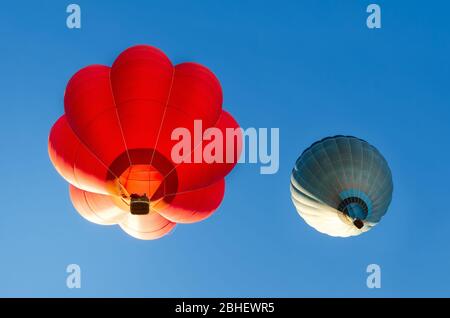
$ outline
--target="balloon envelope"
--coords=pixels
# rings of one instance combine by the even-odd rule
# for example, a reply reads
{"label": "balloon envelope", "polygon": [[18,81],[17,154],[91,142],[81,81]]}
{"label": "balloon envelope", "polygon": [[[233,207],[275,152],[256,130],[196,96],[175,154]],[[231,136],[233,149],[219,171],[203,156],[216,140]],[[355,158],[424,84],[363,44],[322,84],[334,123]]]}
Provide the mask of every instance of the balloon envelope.
{"label": "balloon envelope", "polygon": [[358,235],[369,230],[381,220],[382,216],[386,213],[392,198],[393,187],[391,171],[385,159],[377,149],[365,141],[352,136],[335,136],[325,138],[313,144],[303,152],[296,162],[291,175],[291,198],[298,212],[305,222],[320,232],[333,236],[345,237]]}
{"label": "balloon envelope", "polygon": [[[202,121],[201,133],[213,127],[226,135],[225,130],[240,128],[232,116],[222,109],[222,92],[219,81],[212,72],[200,64],[188,63],[173,65],[163,52],[153,47],[141,45],[132,47],[121,53],[112,66],[94,65],[81,69],[72,77],[67,85],[64,98],[65,113],[52,127],[49,138],[49,156],[56,169],[70,184],[70,196],[75,207],[83,217],[92,222],[104,225],[117,224],[130,235],[142,239],[155,239],[167,234],[178,223],[198,222],[210,216],[218,207],[223,198],[225,186],[224,177],[233,169],[240,155],[242,137],[239,129],[234,140],[223,139],[219,153],[231,154],[226,162],[188,161],[177,162],[172,159],[172,149],[180,141],[172,138],[173,130],[182,128],[195,137],[195,121]],[[205,149],[213,140],[193,139],[183,156],[190,156],[198,149]]]}

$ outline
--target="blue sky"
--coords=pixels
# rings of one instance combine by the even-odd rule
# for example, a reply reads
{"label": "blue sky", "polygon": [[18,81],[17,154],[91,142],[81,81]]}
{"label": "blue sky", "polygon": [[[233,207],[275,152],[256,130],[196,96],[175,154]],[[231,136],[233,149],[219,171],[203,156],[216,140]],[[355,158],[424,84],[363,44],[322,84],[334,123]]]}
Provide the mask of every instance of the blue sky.
{"label": "blue sky", "polygon": [[[0,296],[139,296],[450,296],[450,250],[448,246],[450,227],[450,212],[445,202],[450,195],[449,103],[450,5],[447,1],[377,1],[382,7],[382,30],[370,30],[365,26],[367,1],[120,1],[76,1],[82,8],[82,30],[70,30],[65,26],[67,1],[10,1],[1,5],[0,16],[1,61],[0,90],[1,173],[3,181],[0,226]],[[239,165],[228,178],[225,199],[216,214],[204,222],[178,227],[173,234],[156,241],[139,241],[127,235],[117,227],[103,227],[87,222],[78,215],[71,204],[66,183],[52,167],[47,154],[47,140],[50,127],[63,112],[63,92],[69,77],[82,67],[91,64],[111,64],[116,56],[127,47],[143,43],[159,47],[175,62],[196,61],[209,67],[221,81],[224,93],[224,107],[231,112],[243,127],[280,127],[280,169],[276,175],[260,175],[258,165]],[[362,236],[346,239],[331,238],[314,231],[299,217],[290,200],[289,177],[296,158],[314,141],[334,134],[350,134],[369,141],[383,153],[393,171],[394,197],[388,213],[377,227]],[[366,266],[372,263],[380,264],[382,272],[382,289],[372,291],[366,287]],[[72,263],[80,264],[82,272],[82,289],[66,288],[66,266]]]}

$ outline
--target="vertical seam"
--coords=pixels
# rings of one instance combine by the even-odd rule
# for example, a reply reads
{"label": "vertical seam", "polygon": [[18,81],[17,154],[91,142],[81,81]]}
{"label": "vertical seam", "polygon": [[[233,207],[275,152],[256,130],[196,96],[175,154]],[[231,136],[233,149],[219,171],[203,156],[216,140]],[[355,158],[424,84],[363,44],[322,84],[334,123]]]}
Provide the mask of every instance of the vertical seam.
{"label": "vertical seam", "polygon": [[111,78],[111,72],[112,68],[110,68],[109,71],[109,83],[110,91],[113,101],[114,104],[116,117],[119,127],[123,143],[126,151],[130,166],[132,165],[131,159],[129,153],[126,141],[124,135],[123,131],[122,126],[118,112],[118,108],[116,102],[114,94],[112,87]]}

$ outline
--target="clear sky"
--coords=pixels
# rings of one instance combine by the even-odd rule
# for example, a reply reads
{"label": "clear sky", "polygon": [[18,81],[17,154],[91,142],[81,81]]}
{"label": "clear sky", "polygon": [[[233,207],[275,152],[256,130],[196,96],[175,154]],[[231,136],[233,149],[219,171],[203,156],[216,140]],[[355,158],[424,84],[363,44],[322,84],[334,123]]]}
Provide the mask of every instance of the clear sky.
{"label": "clear sky", "polygon": [[[66,26],[66,1],[3,1],[0,8],[0,110],[2,186],[0,225],[0,296],[378,296],[450,296],[450,212],[446,202],[450,196],[449,183],[450,90],[449,86],[450,26],[448,1],[376,1],[382,7],[382,30],[369,30],[365,25],[367,1],[310,0],[306,1],[76,1],[82,8],[82,30],[69,30]],[[63,96],[66,83],[74,72],[89,64],[110,64],[121,51],[134,44],[150,44],[162,49],[174,62],[195,61],[208,66],[221,81],[224,94],[224,108],[230,111],[243,127],[280,127],[280,169],[276,175],[259,175],[259,165],[239,165],[227,178],[226,196],[217,213],[202,223],[178,226],[172,234],[156,241],[139,241],[127,235],[117,227],[104,227],[90,223],[79,216],[70,202],[67,183],[54,170],[47,155],[47,138],[51,126],[63,112]],[[289,177],[296,158],[314,141],[335,134],[355,135],[370,142],[382,152],[392,169],[394,185],[393,202],[381,223],[371,231],[358,237],[343,239],[328,237],[307,226],[296,212],[290,200]],[[366,266],[372,263],[380,264],[382,272],[382,288],[374,291],[366,287]],[[66,266],[72,263],[80,264],[82,272],[82,289],[66,288]]]}

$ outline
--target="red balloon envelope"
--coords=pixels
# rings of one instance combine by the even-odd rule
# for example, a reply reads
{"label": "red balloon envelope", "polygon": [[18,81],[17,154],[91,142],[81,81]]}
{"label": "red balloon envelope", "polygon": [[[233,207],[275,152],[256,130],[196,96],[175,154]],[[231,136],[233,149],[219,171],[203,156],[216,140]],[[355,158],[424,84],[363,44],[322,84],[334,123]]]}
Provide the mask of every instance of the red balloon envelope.
{"label": "red balloon envelope", "polygon": [[[219,81],[210,70],[196,63],[183,63],[174,66],[164,53],[155,48],[141,45],[129,48],[118,57],[111,67],[100,65],[93,65],[82,69],[71,78],[67,86],[64,99],[65,113],[52,127],[49,138],[49,154],[54,167],[70,184],[70,196],[74,206],[83,217],[92,222],[104,225],[119,224],[124,231],[138,239],[157,239],[170,232],[177,223],[193,223],[209,217],[219,206],[223,198],[225,186],[224,177],[233,169],[240,155],[242,143],[242,135],[237,123],[230,114],[222,110],[222,93]],[[211,146],[217,136],[208,138],[194,137],[199,127],[194,123],[200,119],[202,124],[200,134],[214,128],[224,136],[222,143],[214,143],[214,153],[223,155],[224,159],[211,162],[201,156],[200,160],[172,160],[172,150],[180,141],[173,136],[174,129],[181,128],[192,135],[188,150],[181,153],[183,159],[194,157],[195,153]],[[234,132],[231,138],[226,138],[228,130]]]}

